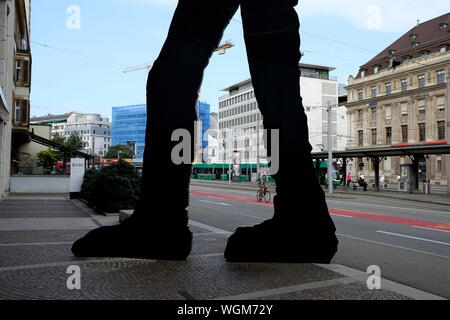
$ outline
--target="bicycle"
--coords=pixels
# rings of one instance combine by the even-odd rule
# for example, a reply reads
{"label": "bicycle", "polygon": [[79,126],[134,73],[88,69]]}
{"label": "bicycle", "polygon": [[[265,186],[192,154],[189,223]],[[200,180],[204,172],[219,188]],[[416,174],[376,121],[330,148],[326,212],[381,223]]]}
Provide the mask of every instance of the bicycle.
{"label": "bicycle", "polygon": [[261,193],[261,189],[257,191],[256,196],[258,202],[261,202],[264,197],[265,202],[268,203],[270,202],[271,198],[271,194],[269,190],[268,191],[268,187],[264,187],[263,190],[262,195]]}

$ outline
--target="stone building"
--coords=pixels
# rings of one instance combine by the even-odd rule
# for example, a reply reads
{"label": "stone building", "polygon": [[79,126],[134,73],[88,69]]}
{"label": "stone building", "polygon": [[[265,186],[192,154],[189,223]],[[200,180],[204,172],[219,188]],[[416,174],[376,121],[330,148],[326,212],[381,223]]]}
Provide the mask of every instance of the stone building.
{"label": "stone building", "polygon": [[9,190],[9,177],[13,167],[10,163],[17,163],[20,147],[24,144],[30,142],[28,131],[29,121],[29,103],[31,76],[30,24],[30,0],[0,0],[0,86],[2,91],[0,105],[0,199]]}
{"label": "stone building", "polygon": [[[410,145],[448,144],[449,119],[448,104],[450,61],[450,13],[441,16],[417,25],[361,67],[356,77],[350,76],[347,88],[348,94],[347,110],[349,134],[352,138],[347,149],[358,149]],[[431,184],[447,184],[449,156],[436,154],[419,158],[419,181],[430,180]],[[380,172],[390,182],[395,182],[400,173],[400,165],[412,163],[409,157],[388,157],[381,161]],[[361,173],[373,183],[374,169],[371,159],[359,158],[349,162],[348,170],[355,179]]]}

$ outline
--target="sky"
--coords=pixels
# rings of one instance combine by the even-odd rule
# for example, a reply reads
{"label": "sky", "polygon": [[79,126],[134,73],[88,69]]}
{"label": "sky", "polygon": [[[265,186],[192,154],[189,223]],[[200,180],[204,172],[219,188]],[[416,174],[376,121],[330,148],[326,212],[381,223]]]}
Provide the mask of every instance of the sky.
{"label": "sky", "polygon": [[[177,0],[32,0],[31,16],[31,49],[32,53],[31,116],[41,116],[49,113],[58,114],[74,111],[100,114],[111,119],[112,107],[145,103],[148,69],[125,73],[123,69],[151,62],[156,59],[163,44],[176,6]],[[415,0],[388,1],[383,0],[300,0],[297,10],[300,20],[301,50],[304,54],[300,62],[329,66],[337,68],[330,74],[338,78],[339,83],[347,84],[349,75],[356,75],[362,65],[416,25],[418,19],[423,22],[450,11],[450,2],[438,0],[421,1]],[[201,91],[201,100],[211,104],[211,111],[218,111],[218,98],[225,94],[221,89],[250,77],[247,60],[239,9],[224,33],[222,41],[229,40],[235,45],[223,55],[213,54],[204,75]],[[177,91],[175,80],[173,90]]]}

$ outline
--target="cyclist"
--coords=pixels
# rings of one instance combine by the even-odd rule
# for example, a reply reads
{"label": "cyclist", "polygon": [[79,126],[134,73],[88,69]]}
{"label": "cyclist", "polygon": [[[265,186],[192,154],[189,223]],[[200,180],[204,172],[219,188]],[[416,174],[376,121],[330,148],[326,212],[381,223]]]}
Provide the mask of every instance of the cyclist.
{"label": "cyclist", "polygon": [[260,189],[260,192],[259,193],[261,198],[265,193],[266,191],[269,186],[268,177],[266,172],[264,172],[260,177],[258,180],[258,184]]}

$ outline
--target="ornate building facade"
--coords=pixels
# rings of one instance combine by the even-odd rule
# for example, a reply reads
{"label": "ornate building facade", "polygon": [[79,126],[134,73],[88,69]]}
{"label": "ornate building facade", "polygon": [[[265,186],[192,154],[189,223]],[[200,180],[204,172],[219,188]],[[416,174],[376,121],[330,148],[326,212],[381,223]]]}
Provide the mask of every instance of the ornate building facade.
{"label": "ornate building facade", "polygon": [[[358,149],[410,145],[445,144],[449,143],[448,134],[450,125],[448,107],[450,60],[450,14],[448,13],[416,26],[360,68],[356,77],[350,76],[347,88],[348,94],[347,110],[348,120],[348,131],[351,136],[347,149]],[[429,180],[431,184],[447,185],[448,181],[450,159],[448,155],[434,154],[419,159],[419,182]],[[411,163],[411,159],[407,157],[387,157],[380,163],[380,175],[384,174],[386,181],[395,182],[400,173],[400,165]],[[354,178],[363,173],[368,180],[374,181],[374,167],[371,159],[359,158],[348,163],[348,170]]]}

